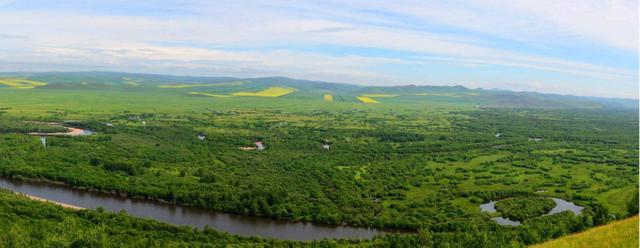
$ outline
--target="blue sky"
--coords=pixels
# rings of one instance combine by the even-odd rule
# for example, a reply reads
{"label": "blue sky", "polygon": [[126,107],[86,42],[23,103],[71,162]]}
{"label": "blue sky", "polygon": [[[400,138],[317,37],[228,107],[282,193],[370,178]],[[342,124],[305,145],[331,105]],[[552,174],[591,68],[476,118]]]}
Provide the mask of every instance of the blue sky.
{"label": "blue sky", "polygon": [[638,1],[574,0],[552,1],[545,0],[389,1],[352,0],[348,1],[241,1],[146,0],[76,1],[0,0],[0,71],[64,71],[103,70],[190,75],[256,77],[263,76],[286,76],[295,78],[372,85],[462,85],[473,88],[494,88],[594,96],[638,98]]}

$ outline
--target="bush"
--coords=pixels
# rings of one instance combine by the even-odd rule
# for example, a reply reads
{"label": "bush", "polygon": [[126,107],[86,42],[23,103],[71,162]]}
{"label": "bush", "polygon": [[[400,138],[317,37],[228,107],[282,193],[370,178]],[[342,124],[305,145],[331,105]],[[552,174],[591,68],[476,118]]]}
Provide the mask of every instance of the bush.
{"label": "bush", "polygon": [[121,171],[125,172],[130,175],[140,175],[144,172],[141,166],[134,165],[126,162],[112,161],[108,162],[105,162],[103,166],[105,170],[116,171]]}

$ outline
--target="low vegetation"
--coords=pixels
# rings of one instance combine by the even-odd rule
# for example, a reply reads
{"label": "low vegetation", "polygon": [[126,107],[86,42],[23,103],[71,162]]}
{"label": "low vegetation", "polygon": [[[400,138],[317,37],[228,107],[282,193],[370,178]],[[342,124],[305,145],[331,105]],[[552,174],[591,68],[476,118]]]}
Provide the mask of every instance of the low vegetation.
{"label": "low vegetation", "polygon": [[357,96],[356,98],[363,103],[379,103],[379,102],[369,97],[363,96]]}
{"label": "low vegetation", "polygon": [[399,95],[389,94],[362,94],[364,95],[360,95],[362,96],[370,98],[385,98],[396,97]]}
{"label": "low vegetation", "polygon": [[230,95],[237,96],[245,96],[264,97],[279,97],[290,94],[296,91],[292,88],[282,87],[270,87],[266,89],[261,91],[255,92],[239,92],[233,93]]}
{"label": "low vegetation", "polygon": [[202,92],[188,92],[189,95],[198,95],[212,97],[225,98],[230,97],[234,97],[230,95],[227,95],[217,94]]}
{"label": "low vegetation", "polygon": [[47,83],[39,81],[32,80],[25,78],[0,78],[0,85],[4,85],[15,89],[32,89],[36,87],[43,86],[47,85]]}
{"label": "low vegetation", "polygon": [[237,81],[235,82],[216,83],[204,84],[200,83],[186,84],[179,84],[163,85],[157,86],[160,88],[175,89],[192,88],[211,87],[232,86],[237,86],[245,84],[247,82],[241,81]]}

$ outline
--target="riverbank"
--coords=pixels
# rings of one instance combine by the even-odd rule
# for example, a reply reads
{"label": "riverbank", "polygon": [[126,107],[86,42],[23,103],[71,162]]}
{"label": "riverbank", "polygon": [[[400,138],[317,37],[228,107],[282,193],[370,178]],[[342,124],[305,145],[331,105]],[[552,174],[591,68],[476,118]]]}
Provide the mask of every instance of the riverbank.
{"label": "riverbank", "polygon": [[67,129],[67,132],[44,133],[40,132],[32,132],[28,133],[28,135],[41,136],[80,136],[89,135],[93,134],[93,131],[78,128],[68,127],[63,127]]}
{"label": "riverbank", "polygon": [[147,219],[136,218],[128,214],[89,210],[81,211],[72,211],[39,201],[33,200],[11,191],[0,189],[0,234],[0,247],[229,247],[298,247],[313,243],[300,242],[237,236],[211,229],[203,230],[195,230],[189,227],[179,227]]}
{"label": "riverbank", "polygon": [[76,210],[84,210],[85,208],[69,204],[59,202],[50,200],[43,198],[35,196],[22,193],[19,193],[13,192],[19,195],[24,196],[32,200],[41,201],[41,202],[50,203],[66,208]]}
{"label": "riverbank", "polygon": [[257,217],[237,215],[212,210],[166,203],[150,200],[130,198],[116,195],[78,189],[63,184],[0,177],[0,187],[16,192],[34,200],[53,203],[73,210],[88,209],[94,209],[100,207],[109,212],[117,213],[123,210],[132,216],[155,220],[178,226],[190,226],[203,230],[209,227],[227,233],[245,236],[255,236],[285,240],[306,241],[328,239],[351,239],[356,240],[371,239],[376,236],[396,232],[371,228],[342,226],[324,225],[305,222],[293,222]]}

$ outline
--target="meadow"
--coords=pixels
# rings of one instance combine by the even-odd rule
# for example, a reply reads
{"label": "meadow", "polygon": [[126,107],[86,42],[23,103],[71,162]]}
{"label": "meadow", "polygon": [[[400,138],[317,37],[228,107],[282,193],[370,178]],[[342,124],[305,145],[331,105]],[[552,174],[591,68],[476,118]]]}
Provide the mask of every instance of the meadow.
{"label": "meadow", "polygon": [[25,78],[1,78],[0,81],[0,85],[4,85],[10,87],[14,89],[32,89],[39,86],[43,86],[47,84],[44,82],[32,80]]}
{"label": "meadow", "polygon": [[598,227],[592,229],[538,245],[531,246],[534,248],[577,248],[586,247],[603,248],[626,247],[637,247],[639,243],[638,234],[640,231],[638,227],[639,220],[637,215],[629,218]]}
{"label": "meadow", "polygon": [[[565,101],[561,106],[547,99],[520,97],[543,107],[521,108],[522,102],[512,102],[499,108],[494,105],[514,98],[455,88],[424,88],[425,95],[415,96],[416,89],[359,88],[276,79],[254,80],[196,78],[191,82],[181,82],[175,78],[127,75],[127,81],[111,74],[86,76],[42,75],[31,78],[48,84],[28,89],[0,88],[0,174],[9,177],[60,182],[75,187],[219,210],[232,213],[270,218],[340,225],[367,226],[405,230],[409,232],[378,237],[368,241],[335,241],[288,244],[318,246],[448,246],[487,247],[521,246],[538,243],[636,214],[630,203],[637,202],[638,109],[603,107],[583,99]],[[499,226],[490,218],[495,216],[480,211],[479,204],[509,197],[555,197],[569,200],[586,208],[579,217],[567,212],[550,216],[522,215],[523,225],[516,227]],[[51,128],[33,122],[65,122],[71,125],[96,131],[95,135],[79,137],[49,137],[46,151],[38,139],[25,133]],[[197,231],[161,226],[168,240],[206,236],[231,242],[288,245],[283,241],[236,237],[210,231]],[[79,215],[56,209],[67,218],[107,218],[111,226],[118,221],[136,223],[141,220],[87,211]],[[238,149],[263,141],[267,148],[263,151]],[[2,193],[5,200],[37,205]],[[563,104],[582,104],[582,108],[567,107]],[[17,228],[30,229],[26,221]],[[25,214],[19,218],[41,218]],[[95,236],[98,241],[109,237]],[[6,206],[3,211],[16,211]]]}

